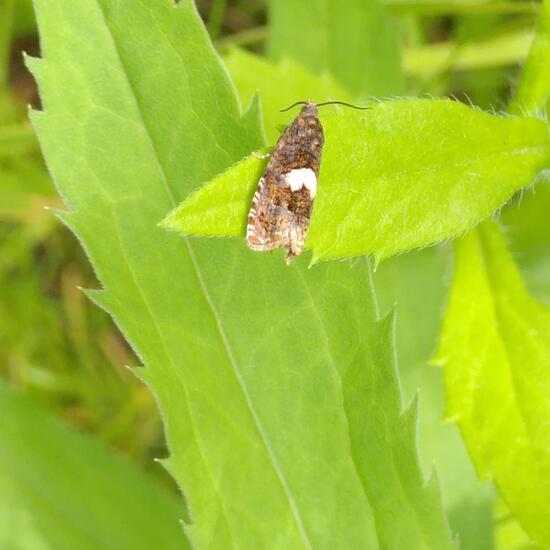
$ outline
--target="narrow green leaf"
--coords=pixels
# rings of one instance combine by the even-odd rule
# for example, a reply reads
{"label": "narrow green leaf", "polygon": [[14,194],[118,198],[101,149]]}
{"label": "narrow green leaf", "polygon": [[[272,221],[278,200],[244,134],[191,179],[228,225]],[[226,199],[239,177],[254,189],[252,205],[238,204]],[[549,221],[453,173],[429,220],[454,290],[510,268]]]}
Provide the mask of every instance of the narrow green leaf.
{"label": "narrow green leaf", "polygon": [[291,0],[271,0],[269,4],[270,26],[268,49],[271,57],[275,59],[292,58],[319,75],[328,71],[351,92],[360,97],[397,95],[404,93],[404,80],[401,72],[397,29],[394,23],[377,0],[302,0],[298,2]]}
{"label": "narrow green leaf", "polygon": [[181,549],[188,547],[178,520],[182,513],[183,503],[128,462],[112,454],[93,439],[71,432],[52,418],[34,402],[16,394],[0,383],[0,548],[14,550],[40,549],[57,550],[140,549],[147,550],[152,548]]}
{"label": "narrow green leaf", "polygon": [[13,19],[15,4],[15,0],[2,0],[0,3],[0,95],[4,94],[7,90],[8,84],[9,68],[9,64],[11,49]]}
{"label": "narrow green leaf", "polygon": [[456,71],[473,71],[483,69],[515,65],[524,60],[527,56],[534,35],[531,30],[520,29],[501,33],[490,39],[479,40],[464,44],[451,41],[411,47],[406,50],[403,55],[403,67],[406,74],[413,76],[421,76],[432,75],[436,68],[447,68]]}
{"label": "narrow green leaf", "polygon": [[383,4],[390,13],[398,15],[407,14],[437,15],[488,14],[537,14],[539,7],[539,2],[525,0],[519,1],[497,0],[456,0],[450,1],[428,0],[384,0]]}
{"label": "narrow green leaf", "polygon": [[499,230],[491,221],[457,243],[455,274],[442,335],[439,359],[445,363],[445,378],[448,416],[458,422],[480,476],[493,478],[505,500],[531,537],[544,547],[550,544],[550,408],[550,312],[529,295]]}
{"label": "narrow green leaf", "polygon": [[[61,191],[72,210],[62,217],[82,241],[105,288],[93,294],[94,301],[110,311],[147,366],[139,372],[154,391],[163,413],[171,455],[166,464],[186,495],[192,523],[186,529],[196,548],[391,548],[389,536],[406,538],[412,547],[448,548],[450,539],[434,484],[425,489],[414,459],[403,466],[396,457],[405,445],[395,432],[383,446],[389,492],[382,501],[372,497],[352,453],[350,441],[360,438],[347,419],[361,417],[361,404],[343,406],[342,380],[348,368],[363,366],[367,377],[378,371],[386,391],[374,394],[371,408],[394,417],[391,430],[379,421],[379,415],[362,415],[381,441],[403,424],[400,433],[413,434],[413,416],[399,416],[399,393],[393,364],[367,349],[377,323],[368,262],[325,264],[309,271],[302,260],[287,269],[280,255],[255,255],[241,242],[181,239],[155,227],[162,216],[196,187],[263,144],[257,102],[243,118],[226,72],[213,50],[191,1],[186,0],[175,6],[168,0],[73,0],[37,0],[44,59],[30,63],[39,83],[45,111],[33,116],[48,164]],[[387,501],[396,511],[390,525],[378,523]],[[410,437],[404,455],[415,456]],[[361,460],[379,460],[381,455],[374,453]]]}
{"label": "narrow green leaf", "polygon": [[550,307],[550,227],[548,216],[550,209],[550,183],[547,179],[538,183],[531,192],[527,192],[512,205],[503,211],[500,221],[506,229],[511,249],[520,267],[529,289],[535,297]]}
{"label": "narrow green leaf", "polygon": [[[372,253],[380,260],[405,250],[424,246],[462,234],[504,204],[516,190],[528,184],[548,160],[549,140],[545,124],[538,120],[496,117],[448,100],[398,100],[377,104],[365,113],[343,110],[338,114],[322,114],[326,138],[318,193],[306,246],[314,251],[314,260],[347,257]],[[252,155],[210,182],[189,198],[164,221],[165,226],[186,234],[229,236],[243,236],[247,213],[254,190],[266,162]]]}
{"label": "narrow green leaf", "polygon": [[512,112],[546,113],[550,96],[550,0],[543,0],[541,8],[537,31],[524,69],[521,81],[511,106]]}
{"label": "narrow green leaf", "polygon": [[[423,251],[399,256],[382,264],[375,274],[376,287],[385,311],[398,303],[397,328],[398,353],[406,400],[411,399],[420,388],[422,399],[419,422],[420,436],[420,453],[423,458],[425,472],[429,474],[435,461],[441,481],[444,502],[452,529],[458,536],[464,548],[489,550],[492,546],[493,529],[492,506],[489,490],[478,481],[457,428],[454,424],[441,422],[444,404],[442,374],[440,370],[428,365],[428,361],[433,355],[439,332],[442,302],[446,292],[444,283],[446,267],[445,256],[439,249],[431,248]],[[273,142],[278,134],[277,125],[288,122],[295,113],[279,113],[280,107],[302,97],[321,99],[332,95],[340,99],[345,97],[336,95],[330,79],[314,77],[291,60],[273,64],[254,54],[234,49],[225,59],[241,97],[246,104],[257,90],[261,95],[268,132],[273,128]],[[212,222],[225,218],[213,215]],[[424,312],[419,318],[418,311]],[[286,86],[278,85],[284,81]]]}
{"label": "narrow green leaf", "polygon": [[[547,171],[534,189],[534,193],[527,193],[510,208],[503,212],[502,222],[509,228],[510,244],[520,264],[530,289],[540,299],[550,306],[550,226],[548,222],[548,214],[550,207],[550,188]],[[550,96],[549,58],[550,54],[550,2],[546,0],[542,4],[538,29],[515,97],[510,107],[513,112],[525,112],[536,113],[546,120],[549,105],[548,100]]]}
{"label": "narrow green leaf", "polygon": [[225,14],[227,7],[227,0],[214,0],[211,4],[208,15],[208,19],[207,26],[209,33],[212,38],[216,38],[220,34],[221,28],[223,24]]}

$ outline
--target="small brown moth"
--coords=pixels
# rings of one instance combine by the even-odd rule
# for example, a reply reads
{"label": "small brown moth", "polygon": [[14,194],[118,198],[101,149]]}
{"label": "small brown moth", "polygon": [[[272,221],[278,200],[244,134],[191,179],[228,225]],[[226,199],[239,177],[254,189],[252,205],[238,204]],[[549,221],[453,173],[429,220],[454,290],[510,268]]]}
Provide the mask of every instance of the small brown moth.
{"label": "small brown moth", "polygon": [[312,101],[299,101],[283,111],[285,111],[299,104],[305,104],[300,113],[281,135],[271,156],[265,171],[260,180],[249,210],[246,241],[250,249],[258,251],[267,251],[279,248],[286,248],[286,263],[290,264],[293,258],[299,255],[303,250],[317,188],[317,184],[324,141],[323,129],[318,116],[318,106],[337,103],[359,108],[349,104],[335,101],[316,104]]}

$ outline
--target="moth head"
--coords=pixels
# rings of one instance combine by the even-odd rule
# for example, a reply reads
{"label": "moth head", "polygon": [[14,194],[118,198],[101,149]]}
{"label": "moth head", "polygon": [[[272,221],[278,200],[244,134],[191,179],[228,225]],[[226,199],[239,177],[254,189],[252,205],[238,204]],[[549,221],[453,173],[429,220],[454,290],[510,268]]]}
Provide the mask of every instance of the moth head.
{"label": "moth head", "polygon": [[314,101],[308,100],[303,107],[301,111],[301,115],[305,116],[309,116],[318,117],[318,110],[317,106]]}

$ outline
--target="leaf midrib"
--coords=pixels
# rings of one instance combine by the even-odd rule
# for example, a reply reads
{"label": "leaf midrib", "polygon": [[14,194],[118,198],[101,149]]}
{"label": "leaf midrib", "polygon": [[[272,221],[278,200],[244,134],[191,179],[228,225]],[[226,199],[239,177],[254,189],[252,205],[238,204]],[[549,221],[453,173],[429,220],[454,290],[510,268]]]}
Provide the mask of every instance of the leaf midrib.
{"label": "leaf midrib", "polygon": [[[235,376],[243,393],[246,404],[255,423],[273,468],[286,496],[293,514],[296,525],[308,550],[313,548],[298,508],[281,468],[277,461],[253,404],[233,354],[219,314],[208,290],[191,244],[188,238],[183,237],[194,269],[197,281],[211,310],[219,336]],[[141,125],[149,142],[162,178],[164,187],[174,208],[177,204],[174,193],[170,187],[166,173],[150,131],[145,121],[142,108],[129,77],[116,40],[100,2],[96,2],[109,35],[123,74],[134,101]],[[186,396],[188,396],[185,385],[171,356],[168,352],[159,324],[141,289],[136,280],[132,264],[126,261],[133,278],[136,287],[150,315],[163,347],[166,356],[181,384]],[[228,529],[231,534],[231,526],[227,517],[220,491],[211,478],[212,484],[216,490]],[[210,131],[215,143],[217,143],[216,136]],[[190,406],[188,406],[190,413],[189,417],[192,419]],[[195,436],[200,449],[199,438]],[[207,466],[206,470],[211,473]]]}
{"label": "leaf midrib", "polygon": [[356,462],[353,457],[351,438],[351,431],[349,425],[349,420],[344,406],[343,381],[331,352],[330,347],[330,341],[316,303],[300,268],[296,264],[292,264],[301,281],[316,317],[317,317],[325,343],[326,353],[332,368],[334,378],[338,387],[339,407],[340,415],[346,431],[347,437],[348,454],[356,477],[356,480],[363,493],[372,514],[377,541],[380,541],[379,533],[380,529],[377,515],[374,511],[374,506],[371,504],[369,495],[362,481]]}

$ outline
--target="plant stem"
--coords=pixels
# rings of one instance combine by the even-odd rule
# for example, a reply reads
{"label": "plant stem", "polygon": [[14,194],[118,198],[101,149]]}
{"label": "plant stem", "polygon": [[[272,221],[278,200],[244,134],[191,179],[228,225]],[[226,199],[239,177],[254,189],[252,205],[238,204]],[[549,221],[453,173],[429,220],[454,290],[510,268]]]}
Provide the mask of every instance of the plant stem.
{"label": "plant stem", "polygon": [[261,42],[266,39],[268,32],[267,26],[259,26],[237,33],[229,35],[216,41],[215,45],[219,49],[226,49],[230,47],[245,46]]}
{"label": "plant stem", "polygon": [[511,65],[526,58],[533,38],[533,32],[524,30],[517,32],[507,33],[489,40],[469,43],[460,46],[460,50],[456,51],[456,45],[451,42],[411,48],[404,51],[403,61],[405,72],[410,75],[416,76],[429,75],[433,72],[433,67],[445,66],[449,56],[453,56],[452,70],[472,70]]}
{"label": "plant stem", "polygon": [[212,39],[214,39],[219,36],[224,19],[227,6],[227,0],[212,0],[212,4],[209,13],[207,25],[207,28]]}
{"label": "plant stem", "polygon": [[385,0],[384,5],[391,13],[398,14],[412,13],[416,14],[435,15],[472,14],[537,14],[540,8],[540,2],[523,1],[517,2],[506,0],[498,1],[488,0],[475,0],[460,2],[449,2],[429,1],[417,3],[404,0]]}
{"label": "plant stem", "polygon": [[15,0],[4,0],[0,5],[0,94],[8,89],[9,67],[11,48],[12,29]]}

